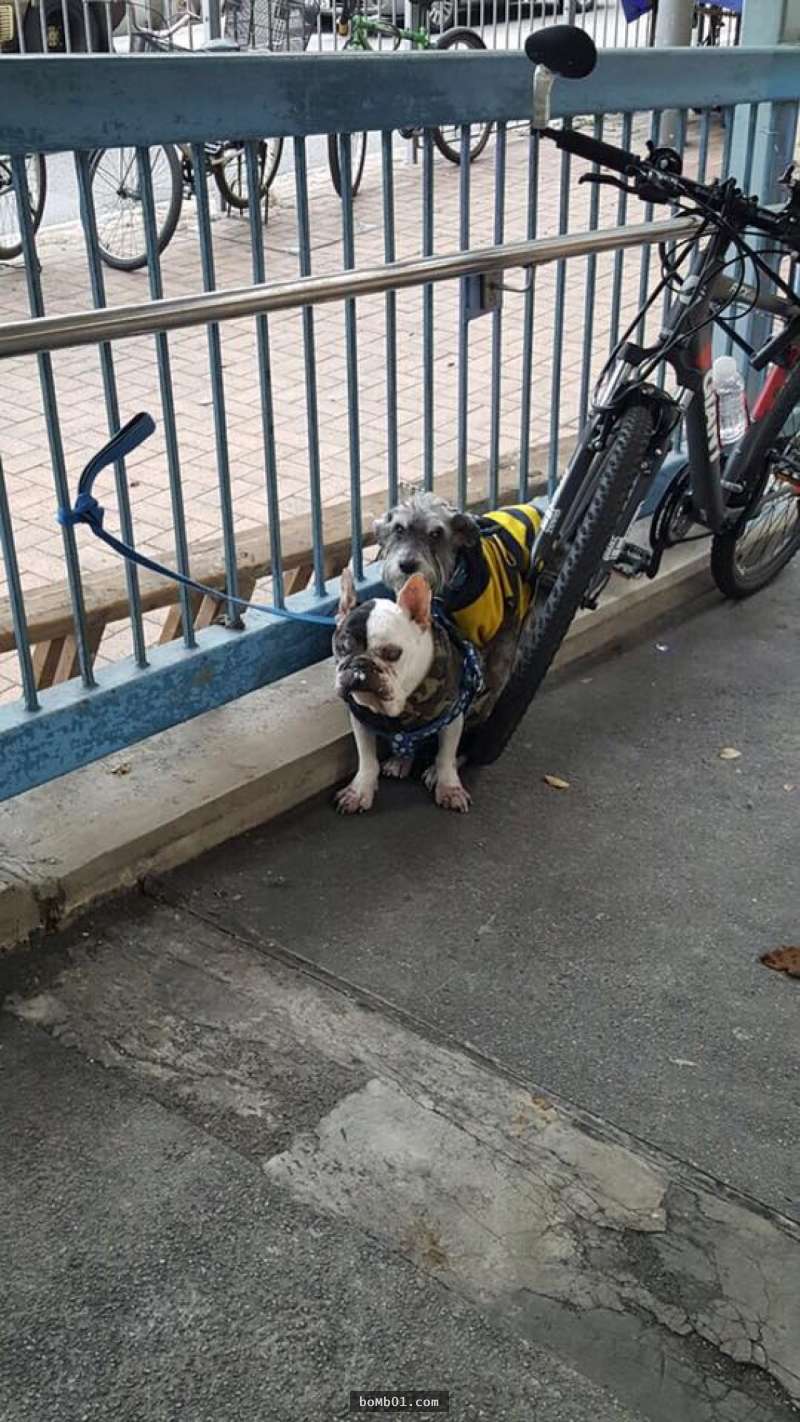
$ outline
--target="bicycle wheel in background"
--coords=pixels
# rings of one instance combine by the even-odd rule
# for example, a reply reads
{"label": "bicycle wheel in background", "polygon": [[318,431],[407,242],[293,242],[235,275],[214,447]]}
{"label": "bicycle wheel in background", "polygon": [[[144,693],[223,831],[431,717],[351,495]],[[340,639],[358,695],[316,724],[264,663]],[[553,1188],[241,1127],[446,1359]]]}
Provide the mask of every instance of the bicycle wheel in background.
{"label": "bicycle wheel in background", "polygon": [[[455,49],[487,50],[483,39],[475,32],[464,28],[449,30],[438,39],[434,47],[437,51]],[[460,163],[460,125],[432,128],[433,141],[444,157],[455,164]],[[491,134],[492,123],[472,127],[470,137],[470,163],[476,160],[484,150]]]}
{"label": "bicycle wheel in background", "polygon": [[[357,194],[362,180],[366,156],[368,135],[365,131],[351,135],[351,191],[354,198]],[[338,136],[332,133],[328,138],[328,152],[329,164],[332,182],[337,194],[341,196],[343,188],[342,176],[339,158]]]}
{"label": "bicycle wheel in background", "polygon": [[[99,253],[107,265],[118,270],[132,271],[147,265],[147,255],[143,211],[135,147],[97,150],[91,161],[90,174],[96,215]],[[170,144],[149,149],[150,168],[156,212],[158,251],[163,252],[174,234],[180,214],[182,202],[182,172],[177,152]]]}
{"label": "bicycle wheel in background", "polygon": [[[22,251],[22,242],[17,205],[13,187],[11,161],[8,156],[0,155],[0,261],[7,261],[19,256]],[[25,162],[29,194],[29,205],[34,234],[41,222],[46,196],[46,169],[43,157],[37,154],[26,155]]]}
{"label": "bicycle wheel in background", "polygon": [[715,536],[712,542],[711,570],[718,587],[725,596],[740,599],[751,595],[767,585],[792,559],[800,547],[800,406],[794,404],[800,394],[798,376],[794,374],[779,395],[772,411],[752,425],[744,437],[742,453],[746,453],[748,444],[767,450],[762,460],[757,460],[747,508],[740,523],[730,531]]}
{"label": "bicycle wheel in background", "polygon": [[[224,202],[231,207],[243,212],[248,209],[250,199],[244,145],[232,143],[224,146],[221,156],[212,158],[212,170],[216,184]],[[283,138],[261,140],[257,149],[257,162],[259,182],[259,201],[264,199],[278,171],[283,149]]]}
{"label": "bicycle wheel in background", "polygon": [[[567,548],[550,589],[528,617],[521,636],[515,666],[508,683],[485,723],[466,737],[464,747],[468,760],[475,764],[491,764],[503,751],[543,680],[575,616],[602,570],[605,552],[634,493],[653,432],[653,414],[644,404],[632,404],[622,415],[609,436],[607,446],[598,459],[594,491]],[[589,471],[593,457],[588,449],[584,453]]]}

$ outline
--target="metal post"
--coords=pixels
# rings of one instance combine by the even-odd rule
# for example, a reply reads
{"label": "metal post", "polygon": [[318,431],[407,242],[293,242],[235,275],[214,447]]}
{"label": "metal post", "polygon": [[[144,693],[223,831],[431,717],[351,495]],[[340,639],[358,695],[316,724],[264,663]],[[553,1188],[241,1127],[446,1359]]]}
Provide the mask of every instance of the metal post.
{"label": "metal post", "polygon": [[221,37],[221,11],[220,0],[202,0],[203,43],[205,43]]}
{"label": "metal post", "polygon": [[[731,146],[730,170],[762,203],[775,203],[786,197],[779,186],[779,179],[794,157],[797,132],[798,102],[759,104],[753,132],[750,106],[743,105],[736,109]],[[767,46],[800,43],[800,0],[745,0],[741,32],[741,44]],[[771,318],[755,311],[747,323],[746,338],[757,348],[767,339]],[[762,378],[751,372],[749,380],[749,392],[752,396]]]}
{"label": "metal post", "polygon": [[[654,45],[658,48],[690,46],[694,8],[694,0],[659,0],[656,18]],[[681,119],[679,110],[665,110],[661,121],[660,140],[661,145],[677,148],[678,144],[678,136]]]}
{"label": "metal post", "polygon": [[[750,187],[762,202],[774,202],[780,199],[778,180],[794,154],[797,108],[797,102],[760,104],[750,165]],[[800,43],[800,0],[745,0],[741,34],[741,45],[767,46]],[[743,106],[736,111],[731,148],[731,171],[742,181],[748,159],[749,109]]]}

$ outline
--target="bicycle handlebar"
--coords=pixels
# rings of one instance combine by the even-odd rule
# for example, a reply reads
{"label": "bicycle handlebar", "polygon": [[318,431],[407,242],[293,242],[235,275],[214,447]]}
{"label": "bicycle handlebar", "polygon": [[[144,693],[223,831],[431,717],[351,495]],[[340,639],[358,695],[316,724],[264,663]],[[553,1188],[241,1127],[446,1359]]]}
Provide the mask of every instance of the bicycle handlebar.
{"label": "bicycle handlebar", "polygon": [[627,176],[634,176],[641,166],[641,161],[636,155],[571,129],[558,130],[544,129],[541,135],[551,139],[560,148],[572,154],[616,171]]}
{"label": "bicycle handlebar", "polygon": [[[542,129],[542,136],[550,139],[561,149],[632,179],[634,193],[646,202],[670,204],[683,198],[720,211],[725,207],[727,217],[742,227],[751,226],[794,247],[800,246],[800,233],[794,220],[790,219],[786,208],[778,211],[760,206],[755,198],[746,196],[732,181],[704,184],[688,178],[673,166],[659,166],[658,160],[653,161],[570,129],[556,130]],[[681,162],[678,154],[672,155],[670,150],[660,150],[664,160]]]}

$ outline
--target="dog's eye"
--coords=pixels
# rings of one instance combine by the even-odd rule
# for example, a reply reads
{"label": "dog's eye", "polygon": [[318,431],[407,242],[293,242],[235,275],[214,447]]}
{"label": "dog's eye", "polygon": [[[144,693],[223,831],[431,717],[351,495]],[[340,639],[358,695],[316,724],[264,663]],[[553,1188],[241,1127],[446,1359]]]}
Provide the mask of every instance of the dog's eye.
{"label": "dog's eye", "polygon": [[431,529],[430,538],[433,543],[436,543],[440,541],[443,535],[443,530],[439,527]]}
{"label": "dog's eye", "polygon": [[392,663],[398,661],[402,654],[402,649],[394,645],[390,645],[383,648],[381,654],[383,660]]}

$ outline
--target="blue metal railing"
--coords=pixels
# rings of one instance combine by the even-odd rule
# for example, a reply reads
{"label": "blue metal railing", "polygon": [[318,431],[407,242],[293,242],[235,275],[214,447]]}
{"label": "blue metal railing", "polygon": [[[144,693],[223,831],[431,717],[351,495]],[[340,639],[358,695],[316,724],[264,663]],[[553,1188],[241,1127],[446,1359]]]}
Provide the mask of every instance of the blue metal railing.
{"label": "blue metal railing", "polygon": [[[4,59],[0,103],[0,151],[13,153],[32,320],[0,328],[0,359],[34,355],[38,368],[54,482],[53,506],[66,503],[77,472],[66,461],[52,352],[89,342],[97,346],[108,429],[132,413],[116,364],[125,334],[149,332],[154,341],[175,565],[189,573],[194,561],[185,505],[193,468],[178,432],[173,356],[180,329],[205,326],[225,589],[234,598],[239,590],[235,464],[223,354],[224,322],[246,317],[252,324],[261,451],[272,598],[280,606],[286,597],[279,450],[284,385],[272,358],[272,313],[293,309],[300,317],[304,373],[307,489],[313,585],[292,607],[330,607],[333,588],[326,584],[326,464],[316,358],[322,306],[336,301],[344,315],[338,379],[346,409],[350,523],[354,564],[361,573],[363,515],[362,392],[365,371],[357,298],[367,293],[383,295],[384,326],[380,361],[369,346],[385,397],[385,499],[391,503],[408,472],[427,487],[442,487],[436,452],[438,425],[453,414],[455,466],[451,488],[463,501],[472,493],[470,415],[476,398],[489,405],[483,496],[493,503],[510,484],[502,438],[515,429],[513,483],[523,497],[530,492],[533,447],[554,479],[564,439],[585,413],[595,370],[649,282],[651,228],[637,239],[640,266],[632,274],[623,241],[554,244],[546,226],[568,235],[577,164],[545,162],[537,135],[526,132],[532,71],[522,55],[454,53],[450,55],[268,56]],[[231,602],[223,625],[196,632],[191,594],[182,594],[182,645],[149,646],[136,571],[126,571],[133,659],[98,668],[85,610],[80,548],[67,527],[63,550],[81,678],[44,691],[38,687],[26,627],[25,570],[15,552],[11,520],[22,494],[16,480],[10,498],[0,489],[0,530],[22,701],[0,707],[0,797],[13,794],[269,682],[327,654],[326,633],[250,613],[243,623]],[[800,89],[800,51],[784,49],[674,52],[605,53],[589,81],[554,87],[553,114],[635,147],[657,131],[662,108],[681,110],[680,139],[697,138],[686,157],[703,176],[733,163],[758,186],[763,175],[753,169],[761,132],[776,106],[792,106]],[[243,137],[249,191],[258,189],[258,139],[265,133],[293,137],[297,280],[271,284],[260,211],[251,204],[237,297],[218,293],[215,238],[202,144],[231,132]],[[24,153],[74,150],[92,311],[85,318],[46,317],[37,245],[27,211]],[[99,143],[137,148],[151,301],[130,298],[127,317],[107,308],[88,155]],[[164,299],[148,144],[190,143],[195,175],[196,236],[179,235],[198,255],[200,295]],[[340,269],[323,278],[311,275],[317,200],[308,172],[313,135],[338,132],[344,196],[339,206]],[[393,270],[363,275],[356,264],[358,199],[350,197],[351,131],[379,133],[371,181],[381,184],[379,256]],[[489,374],[484,388],[470,380],[471,320],[466,282],[482,271],[502,273],[515,262],[528,273],[520,301],[488,306]],[[421,310],[417,456],[408,470],[409,445],[400,438],[398,341],[407,310],[397,292],[415,287]],[[418,245],[411,269],[396,263],[399,236],[409,233],[409,208],[399,205],[393,133],[409,124],[422,128]],[[489,202],[492,249],[477,258],[470,250],[478,222],[479,171],[468,164],[469,124],[496,122]],[[440,368],[436,295],[445,276],[461,279],[450,380]],[[435,160],[430,126],[446,122],[462,127],[459,172]],[[118,517],[124,539],[136,542],[136,516],[123,460],[115,468]],[[587,215],[592,232],[628,219],[624,200],[608,209],[594,189]],[[509,240],[508,207],[522,193],[524,249]],[[575,341],[567,320],[583,322],[580,370],[567,381]],[[443,250],[436,203],[448,204],[453,235]],[[524,161],[509,167],[509,142],[524,142]],[[555,261],[554,281],[543,283],[543,258]],[[510,334],[519,338],[512,360],[505,345]]]}

